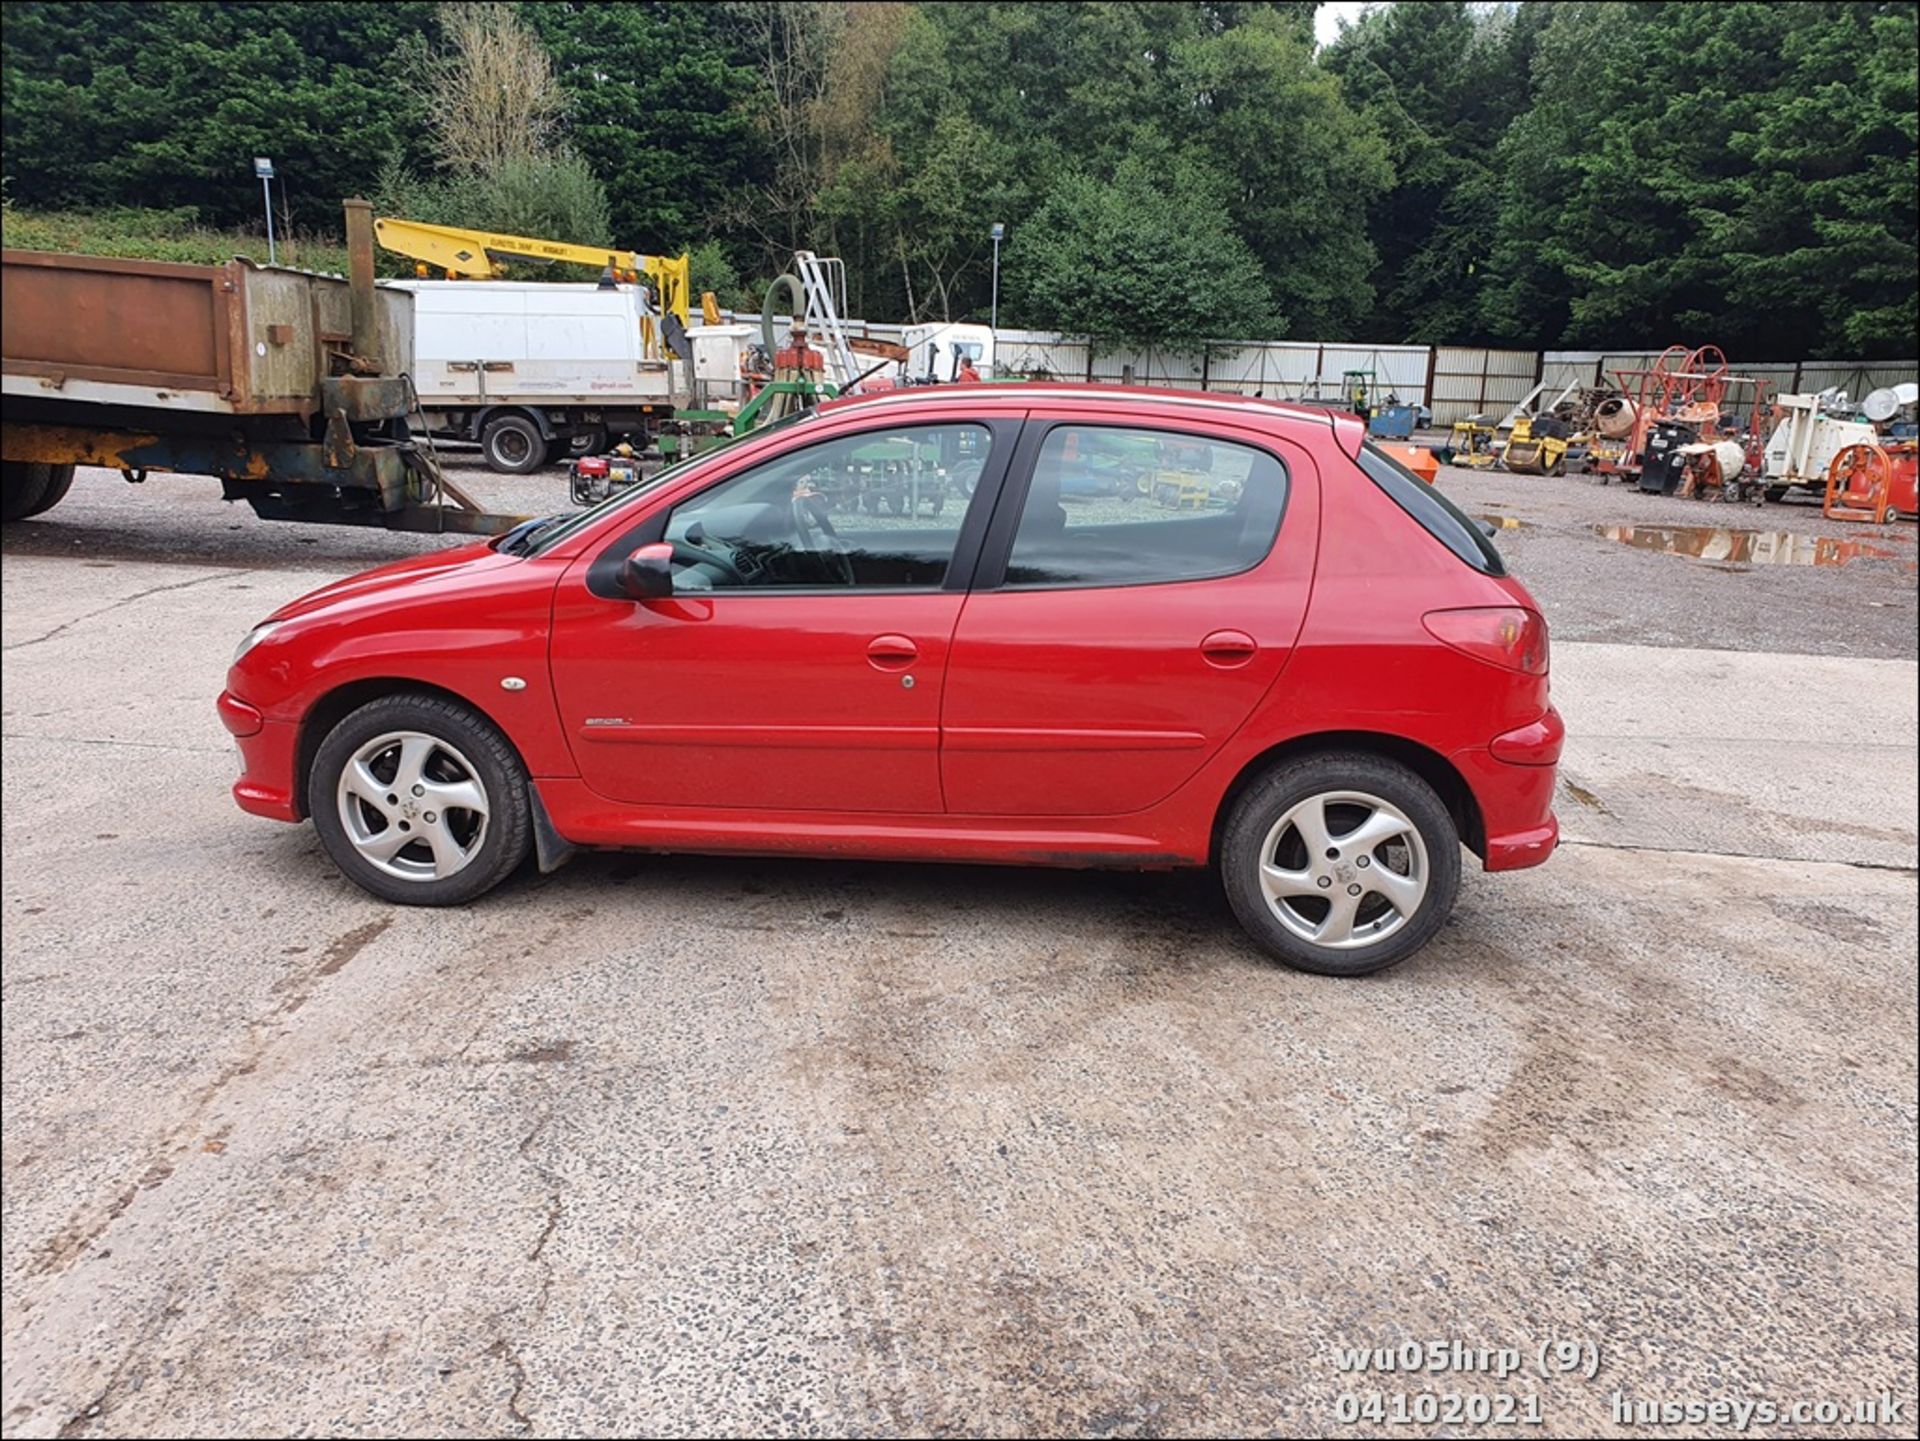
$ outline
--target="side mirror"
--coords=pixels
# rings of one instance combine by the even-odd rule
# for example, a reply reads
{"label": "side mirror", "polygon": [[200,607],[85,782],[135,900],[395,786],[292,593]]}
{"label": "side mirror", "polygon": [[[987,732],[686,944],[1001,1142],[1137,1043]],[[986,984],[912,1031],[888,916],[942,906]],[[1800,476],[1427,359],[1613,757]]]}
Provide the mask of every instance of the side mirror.
{"label": "side mirror", "polygon": [[654,542],[639,547],[626,558],[620,568],[619,581],[623,594],[636,601],[668,598],[673,592],[672,561],[675,548],[668,542]]}

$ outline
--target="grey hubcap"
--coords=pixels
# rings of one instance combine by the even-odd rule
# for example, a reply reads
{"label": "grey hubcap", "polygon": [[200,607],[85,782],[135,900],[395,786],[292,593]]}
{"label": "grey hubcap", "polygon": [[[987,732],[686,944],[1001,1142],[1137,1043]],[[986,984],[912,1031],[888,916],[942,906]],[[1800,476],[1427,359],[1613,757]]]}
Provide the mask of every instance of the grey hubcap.
{"label": "grey hubcap", "polygon": [[1294,805],[1270,828],[1260,850],[1260,884],[1271,911],[1292,934],[1314,945],[1337,950],[1357,950],[1380,943],[1405,926],[1420,909],[1432,876],[1425,845],[1411,819],[1381,798],[1357,791],[1335,791],[1312,796]]}
{"label": "grey hubcap", "polygon": [[380,871],[403,880],[430,881],[452,876],[468,865],[486,840],[489,800],[474,767],[462,753],[443,740],[416,731],[387,733],[362,745],[343,767],[337,786],[337,806],[347,837],[358,853]]}

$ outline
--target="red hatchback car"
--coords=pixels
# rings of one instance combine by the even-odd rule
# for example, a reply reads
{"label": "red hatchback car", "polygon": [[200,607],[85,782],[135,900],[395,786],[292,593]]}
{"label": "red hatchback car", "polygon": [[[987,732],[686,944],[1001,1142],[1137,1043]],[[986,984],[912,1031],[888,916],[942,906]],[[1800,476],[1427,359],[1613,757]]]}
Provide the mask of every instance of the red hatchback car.
{"label": "red hatchback car", "polygon": [[369,892],[401,904],[461,904],[495,887],[532,852],[548,870],[579,846],[1138,868],[1217,865],[1234,913],[1269,954],[1308,971],[1358,975],[1403,959],[1438,931],[1456,902],[1462,842],[1495,871],[1541,863],[1558,840],[1551,804],[1563,728],[1549,701],[1546,623],[1476,523],[1369,443],[1352,417],[1232,397],[1139,389],[1023,385],[916,389],[828,404],[677,467],[588,511],[530,523],[494,540],[388,565],[287,604],[243,641],[218,706],[245,759],[234,795],[244,810],[292,823],[311,815],[334,862]]}

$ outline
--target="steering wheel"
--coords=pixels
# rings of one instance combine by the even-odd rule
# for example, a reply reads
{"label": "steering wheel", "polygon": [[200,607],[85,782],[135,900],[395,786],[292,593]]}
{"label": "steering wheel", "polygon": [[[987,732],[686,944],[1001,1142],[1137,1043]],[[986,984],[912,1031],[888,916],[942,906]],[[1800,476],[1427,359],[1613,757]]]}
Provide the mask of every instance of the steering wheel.
{"label": "steering wheel", "polygon": [[851,586],[856,582],[848,548],[838,535],[834,527],[817,495],[797,492],[792,498],[791,509],[797,538],[803,547],[826,559],[830,570],[841,583]]}
{"label": "steering wheel", "polygon": [[747,579],[730,558],[717,552],[684,540],[673,540],[673,561],[685,565],[702,564],[716,568],[723,572],[731,583],[744,586],[748,583]]}

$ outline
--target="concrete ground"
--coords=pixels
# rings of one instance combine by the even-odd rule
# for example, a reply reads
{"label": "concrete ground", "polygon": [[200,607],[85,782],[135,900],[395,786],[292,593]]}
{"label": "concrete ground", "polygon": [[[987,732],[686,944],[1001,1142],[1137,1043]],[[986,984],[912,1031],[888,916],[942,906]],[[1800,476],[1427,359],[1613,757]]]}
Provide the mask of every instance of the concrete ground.
{"label": "concrete ground", "polygon": [[[1904,1416],[1868,1426],[1753,1427],[1754,1434],[1912,1435],[1916,1368],[1916,702],[1911,573],[1896,566],[1722,569],[1593,537],[1588,501],[1631,523],[1642,497],[1565,482],[1449,476],[1460,498],[1531,526],[1501,538],[1556,621],[1555,696],[1571,722],[1561,809],[1569,844],[1541,870],[1466,879],[1457,917],[1425,953],[1384,976],[1345,984],[1280,970],[1249,950],[1209,878],[596,855],[452,913],[387,908],[339,879],[310,831],[243,817],[226,797],[235,757],[210,708],[237,635],[278,603],[341,572],[436,541],[263,524],[160,476],[145,495],[91,476],[49,517],[7,529],[0,616],[4,661],[4,1429],[8,1435],[944,1433],[1511,1434],[1513,1426],[1393,1424],[1426,1393],[1539,1409],[1541,1435],[1622,1435],[1620,1404],[1899,1400]],[[1341,1350],[1431,1340],[1517,1349],[1522,1374],[1343,1372]],[[1822,588],[1798,648],[1738,645],[1725,617],[1816,576]],[[1608,604],[1667,619],[1656,635],[1594,613]]]}

